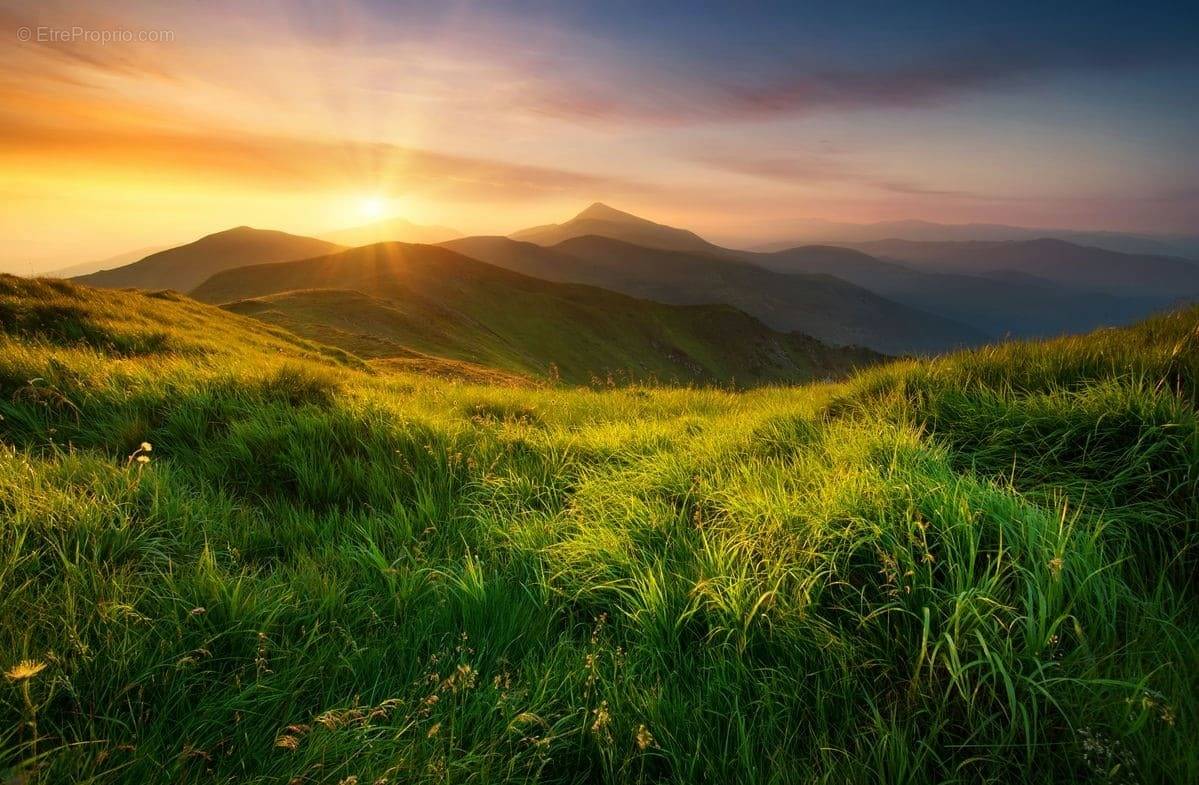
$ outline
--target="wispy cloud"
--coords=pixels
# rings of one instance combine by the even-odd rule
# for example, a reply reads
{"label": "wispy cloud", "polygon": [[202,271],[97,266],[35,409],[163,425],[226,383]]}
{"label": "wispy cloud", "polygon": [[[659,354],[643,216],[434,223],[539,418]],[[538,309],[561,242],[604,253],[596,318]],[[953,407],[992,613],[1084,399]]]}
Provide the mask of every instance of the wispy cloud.
{"label": "wispy cloud", "polygon": [[753,121],[826,112],[938,106],[972,92],[1016,86],[1062,72],[1114,73],[1148,66],[1196,60],[1195,50],[1131,45],[1100,50],[1087,47],[1054,46],[1049,43],[978,43],[860,68],[835,68],[796,61],[788,67],[776,67],[770,73],[736,77],[736,63],[726,63],[730,76],[704,69],[692,73],[631,71],[617,74],[618,80],[545,81],[529,98],[528,107],[547,114],[584,121],[633,122],[668,125],[708,122]]}
{"label": "wispy cloud", "polygon": [[851,184],[886,193],[905,195],[947,197],[957,199],[978,199],[995,200],[996,197],[958,189],[939,188],[900,178],[886,176],[873,169],[852,162],[837,154],[813,154],[772,157],[760,157],[742,153],[710,152],[692,156],[696,162],[720,171],[790,185],[808,185],[834,183]]}
{"label": "wispy cloud", "polygon": [[431,194],[467,201],[532,198],[563,192],[581,197],[598,192],[648,192],[652,185],[567,170],[449,154],[391,144],[206,131],[197,133],[153,129],[56,127],[10,119],[0,127],[0,146],[44,168],[125,174],[126,178],[145,171],[156,177],[186,177],[196,181],[228,180],[230,186],[309,189],[380,188],[396,194],[410,193]]}

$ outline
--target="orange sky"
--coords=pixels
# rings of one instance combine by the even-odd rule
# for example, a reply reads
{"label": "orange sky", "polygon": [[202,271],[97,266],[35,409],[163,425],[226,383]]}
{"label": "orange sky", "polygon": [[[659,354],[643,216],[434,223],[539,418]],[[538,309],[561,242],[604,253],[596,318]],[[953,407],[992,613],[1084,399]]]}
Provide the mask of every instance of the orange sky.
{"label": "orange sky", "polygon": [[[491,13],[488,5],[452,4],[434,16],[392,10],[384,19],[370,3],[333,3],[320,24],[307,24],[286,3],[157,5],[133,2],[97,5],[50,2],[34,9],[0,3],[0,25],[19,39],[0,50],[0,186],[5,202],[0,270],[45,270],[150,245],[178,243],[237,224],[310,233],[366,222],[368,199],[415,222],[447,225],[469,233],[502,233],[567,217],[597,199],[719,239],[784,237],[788,222],[805,216],[864,222],[916,217],[947,222],[983,221],[1083,228],[1183,230],[1194,216],[1195,196],[1177,170],[1191,166],[1155,136],[1175,129],[1111,127],[1079,134],[1090,112],[1104,112],[1102,101],[1083,102],[1066,114],[1043,111],[1044,91],[953,94],[926,99],[921,91],[906,105],[820,94],[820,103],[788,109],[789,95],[715,91],[709,80],[693,79],[683,62],[624,38],[540,14]],[[55,30],[72,29],[168,33],[170,40],[110,42],[48,40]],[[1135,89],[1137,80],[1116,74],[1112,89]],[[744,80],[759,78],[747,63]],[[19,41],[22,28],[36,40]]]}

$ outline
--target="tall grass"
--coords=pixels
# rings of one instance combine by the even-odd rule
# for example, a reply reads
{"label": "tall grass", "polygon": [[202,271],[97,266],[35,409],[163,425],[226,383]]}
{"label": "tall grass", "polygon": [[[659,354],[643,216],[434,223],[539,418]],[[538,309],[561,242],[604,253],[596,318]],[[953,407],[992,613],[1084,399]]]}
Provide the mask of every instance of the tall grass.
{"label": "tall grass", "polygon": [[483,387],[371,370],[349,356],[193,302],[0,278],[0,667],[44,662],[41,673],[0,683],[0,764],[8,777],[31,782],[1061,782],[1199,782],[1199,634],[1194,587],[1199,435],[1195,414],[1198,311],[1179,313],[1131,329],[887,366],[843,384],[730,392],[660,388],[598,390]]}

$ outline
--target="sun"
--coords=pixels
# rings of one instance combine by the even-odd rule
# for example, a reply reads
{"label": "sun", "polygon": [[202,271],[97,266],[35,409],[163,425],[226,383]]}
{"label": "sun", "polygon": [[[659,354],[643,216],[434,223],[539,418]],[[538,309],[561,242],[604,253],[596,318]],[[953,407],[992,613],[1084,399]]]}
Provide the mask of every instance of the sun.
{"label": "sun", "polygon": [[361,214],[368,218],[374,219],[382,217],[386,208],[385,200],[380,197],[366,197],[361,200],[359,207]]}

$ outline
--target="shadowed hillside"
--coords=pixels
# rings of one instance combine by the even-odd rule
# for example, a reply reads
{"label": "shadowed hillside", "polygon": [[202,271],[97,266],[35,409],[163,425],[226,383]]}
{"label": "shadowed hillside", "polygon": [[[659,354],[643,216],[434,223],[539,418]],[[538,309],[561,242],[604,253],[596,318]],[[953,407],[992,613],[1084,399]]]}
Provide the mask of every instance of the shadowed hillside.
{"label": "shadowed hillside", "polygon": [[576,237],[549,249],[504,238],[466,238],[449,242],[444,246],[491,263],[550,280],[585,283],[644,298],[675,304],[727,303],[758,318],[777,330],[796,330],[836,345],[863,345],[885,353],[930,352],[986,341],[985,332],[901,305],[838,278],[825,275],[792,275],[779,273],[727,257],[651,249],[603,237]]}
{"label": "shadowed hillside", "polygon": [[326,241],[269,230],[240,227],[205,236],[192,243],[158,252],[131,264],[78,277],[76,281],[87,285],[117,288],[171,289],[186,293],[215,273],[250,264],[266,263],[317,256],[338,250],[340,246]]}
{"label": "shadowed hillside", "polygon": [[[903,305],[966,325],[990,336],[1051,336],[1128,323],[1174,304],[1189,293],[1199,292],[1199,266],[1179,259],[1121,254],[1054,240],[978,243],[923,243],[891,240],[854,246],[860,250],[829,245],[806,245],[759,253],[722,248],[686,232],[687,242],[679,241],[677,231],[598,204],[552,231],[530,230],[512,235],[512,239],[528,239],[543,246],[589,234],[652,248],[686,250],[705,258],[694,265],[702,268],[717,259],[746,263],[778,272],[833,276]],[[533,249],[499,248],[494,240],[463,238],[454,247],[468,254],[472,243],[481,258],[544,277],[590,283],[650,297],[641,289],[623,290],[612,270],[588,271],[549,261]],[[686,292],[685,269],[670,284]],[[602,222],[587,218],[594,210],[613,219]],[[660,279],[668,279],[669,269],[653,271]],[[935,348],[944,350],[963,343],[959,340]],[[809,323],[798,328],[819,335]],[[620,258],[609,259],[610,268],[621,265]],[[753,312],[770,323],[769,314]]]}
{"label": "shadowed hillside", "polygon": [[13,781],[138,783],[238,781],[585,782],[1110,782],[1109,772],[1135,768],[1139,782],[1194,782],[1199,776],[1192,743],[1199,729],[1195,520],[1199,520],[1199,309],[1167,315],[1129,329],[886,365],[845,383],[736,392],[642,387],[607,391],[472,384],[374,368],[268,325],[169,293],[151,295],[0,276],[0,648],[8,675],[0,700],[0,769]]}
{"label": "shadowed hillside", "polygon": [[743,384],[840,376],[879,357],[869,350],[832,348],[805,336],[774,331],[742,312],[723,305],[680,307],[645,301],[591,287],[556,283],[527,277],[437,247],[394,243],[365,247],[311,260],[241,268],[215,276],[194,291],[196,297],[282,326],[365,357],[402,357],[414,352],[544,377],[558,375],[567,382],[582,383],[608,378]]}

